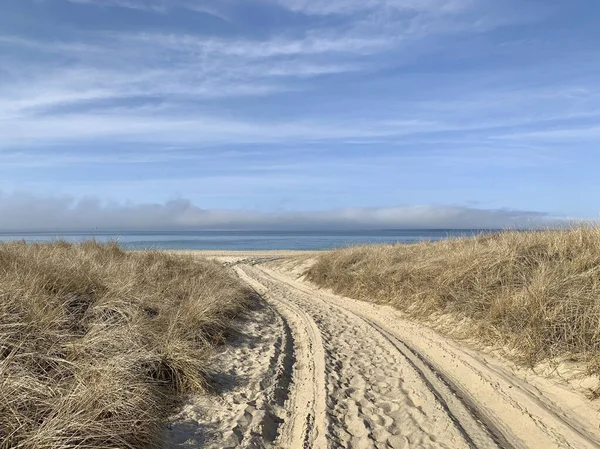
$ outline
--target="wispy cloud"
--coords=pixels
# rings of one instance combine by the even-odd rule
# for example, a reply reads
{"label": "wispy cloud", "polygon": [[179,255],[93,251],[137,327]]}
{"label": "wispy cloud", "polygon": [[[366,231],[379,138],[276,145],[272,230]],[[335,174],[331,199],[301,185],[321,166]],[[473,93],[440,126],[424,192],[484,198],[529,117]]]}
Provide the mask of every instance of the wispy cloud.
{"label": "wispy cloud", "polygon": [[398,124],[391,126],[373,121],[369,123],[350,121],[335,123],[321,124],[316,121],[275,121],[239,120],[224,117],[220,118],[208,115],[168,115],[156,116],[151,108],[146,110],[115,110],[106,112],[66,114],[28,118],[22,117],[0,121],[0,133],[3,137],[0,147],[17,147],[25,145],[44,145],[87,140],[116,139],[121,141],[172,144],[195,144],[199,145],[222,144],[279,143],[294,141],[298,142],[323,141],[350,138],[368,138],[386,136],[400,136],[435,130],[436,125],[428,122],[408,121],[402,126]]}
{"label": "wispy cloud", "polygon": [[[390,66],[389,51],[396,51],[405,41],[417,40],[455,29],[443,20],[458,16],[478,1],[472,0],[380,0],[333,2],[281,0],[283,7],[318,14],[332,12],[347,13],[365,10],[368,14],[350,18],[346,23],[331,27],[310,27],[299,32],[279,32],[266,37],[238,38],[161,32],[89,32],[82,41],[37,39],[12,35],[0,36],[0,48],[23,49],[44,53],[42,58],[19,60],[19,51],[10,53],[0,88],[0,128],[3,134],[2,147],[49,144],[91,139],[123,139],[127,141],[206,144],[221,143],[279,142],[290,138],[301,141],[399,136],[463,128],[464,124],[444,123],[419,114],[416,108],[386,119],[363,119],[357,110],[354,118],[329,116],[324,126],[321,117],[286,119],[281,117],[259,120],[249,117],[232,117],[231,112],[207,111],[204,102],[216,99],[241,99],[255,97],[271,97],[281,93],[313,90],[319,78],[372,73]],[[211,3],[179,0],[68,0],[82,4],[166,12],[173,7],[207,9]],[[52,62],[59,57],[63,64]]]}
{"label": "wispy cloud", "polygon": [[31,49],[67,58],[72,62],[59,68],[37,62],[13,60],[6,70],[4,82],[0,86],[0,114],[6,116],[29,116],[39,113],[39,109],[87,102],[92,109],[96,101],[133,99],[143,97],[172,101],[188,101],[216,98],[259,96],[304,88],[296,82],[313,78],[365,70],[366,66],[350,56],[372,51],[387,44],[382,40],[367,38],[337,38],[313,34],[297,39],[275,37],[265,41],[215,39],[195,36],[150,34],[118,35],[109,34],[98,37],[102,43],[75,44],[61,41],[47,42],[11,36],[0,36],[0,44]]}
{"label": "wispy cloud", "polygon": [[591,142],[596,143],[600,137],[600,126],[594,124],[586,126],[575,126],[533,131],[517,132],[513,132],[496,136],[497,140],[520,141],[524,140],[547,143],[556,143]]}
{"label": "wispy cloud", "polygon": [[370,11],[384,9],[402,11],[411,11],[424,12],[437,14],[460,11],[474,2],[470,0],[332,0],[328,1],[314,0],[273,0],[278,4],[295,11],[299,11],[311,14],[350,14],[362,11]]}
{"label": "wispy cloud", "polygon": [[[0,109],[4,114],[19,115],[37,107],[61,106],[73,103],[126,99],[141,96],[165,98],[184,97],[188,100],[206,98],[259,96],[292,90],[308,88],[299,82],[322,76],[374,71],[389,65],[389,60],[380,56],[409,40],[419,39],[447,31],[440,19],[468,7],[468,0],[428,0],[421,2],[410,0],[309,2],[291,2],[285,7],[318,11],[322,8],[341,11],[363,9],[382,11],[392,8],[410,11],[406,15],[385,18],[357,17],[335,27],[310,27],[299,33],[280,32],[267,37],[239,38],[173,33],[145,32],[118,33],[114,32],[91,32],[81,36],[82,40],[40,39],[15,35],[0,35],[0,52],[3,45],[8,51],[0,92]],[[177,7],[201,10],[214,8],[210,2],[177,0],[68,0],[73,3],[106,7],[116,7],[164,12]],[[21,49],[45,53],[43,58],[20,60]],[[62,59],[60,66],[45,56]],[[431,13],[431,17],[420,17],[423,12]]]}
{"label": "wispy cloud", "polygon": [[85,4],[106,7],[116,7],[163,12],[167,10],[167,5],[165,1],[147,0],[104,0],[100,1],[96,0],[66,0],[72,3],[81,4]]}
{"label": "wispy cloud", "polygon": [[[256,5],[275,4],[291,10],[311,14],[323,15],[336,14],[351,14],[361,11],[368,11],[387,10],[424,12],[436,14],[455,12],[462,10],[474,2],[476,0],[332,0],[328,1],[314,0],[249,0]],[[99,7],[115,7],[164,13],[174,8],[183,8],[195,11],[211,13],[220,15],[218,7],[214,1],[208,0],[66,0],[72,3],[92,5]],[[229,0],[223,0],[221,4],[234,4]]]}
{"label": "wispy cloud", "polygon": [[188,10],[211,15],[219,18],[225,21],[230,21],[229,17],[222,12],[215,4],[215,2],[198,0],[65,0],[74,4],[93,5],[99,7],[114,7],[131,9],[135,10],[146,11],[163,14],[174,8],[182,8]]}

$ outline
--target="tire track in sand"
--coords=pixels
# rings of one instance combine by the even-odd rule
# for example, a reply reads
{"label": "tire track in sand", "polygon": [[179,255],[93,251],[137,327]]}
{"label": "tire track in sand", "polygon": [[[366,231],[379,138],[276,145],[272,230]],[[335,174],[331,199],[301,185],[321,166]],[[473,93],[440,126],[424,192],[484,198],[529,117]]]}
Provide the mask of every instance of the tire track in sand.
{"label": "tire track in sand", "polygon": [[[258,267],[246,266],[237,269],[267,289],[270,296],[294,309],[293,312],[307,314],[318,327],[323,337],[325,352],[325,371],[327,375],[325,390],[316,394],[326,396],[329,447],[376,448],[440,447],[453,448],[471,447],[494,448],[500,447],[493,435],[441,381],[405,354],[373,324],[346,310],[319,299],[279,279],[276,274]],[[505,443],[501,447],[511,447]],[[311,447],[327,447],[315,445]]]}
{"label": "tire track in sand", "polygon": [[307,313],[293,303],[281,301],[277,295],[272,293],[261,283],[253,277],[248,275],[238,264],[234,269],[238,276],[264,298],[278,313],[290,328],[293,335],[292,340],[295,361],[293,369],[293,383],[288,391],[284,409],[280,414],[282,425],[275,443],[276,447],[287,448],[327,448],[326,439],[325,387],[325,374],[323,345],[321,335],[317,326]]}

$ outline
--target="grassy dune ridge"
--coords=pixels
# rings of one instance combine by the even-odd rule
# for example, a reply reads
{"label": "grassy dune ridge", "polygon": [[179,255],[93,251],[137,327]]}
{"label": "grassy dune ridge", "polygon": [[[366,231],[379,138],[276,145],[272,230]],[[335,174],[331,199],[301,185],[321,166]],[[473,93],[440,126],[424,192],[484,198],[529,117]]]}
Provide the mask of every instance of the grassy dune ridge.
{"label": "grassy dune ridge", "polygon": [[204,390],[207,386],[207,357],[212,347],[223,339],[232,319],[246,308],[251,294],[218,263],[196,258],[174,256],[157,252],[130,253],[120,250],[116,244],[103,245],[92,242],[75,245],[59,242],[41,245],[20,243],[0,244],[0,448],[120,448],[159,447],[163,423],[167,415],[184,393]]}
{"label": "grassy dune ridge", "polygon": [[323,287],[331,288],[337,293],[362,300],[390,304],[416,318],[424,319],[442,314],[452,322],[467,321],[469,326],[446,326],[446,331],[456,336],[474,338],[491,345],[504,344],[512,348],[512,353],[519,361],[531,364],[559,357],[586,363],[591,374],[600,374],[600,228],[583,228],[522,232],[511,231],[429,243],[353,247],[324,253],[307,273],[308,279]]}

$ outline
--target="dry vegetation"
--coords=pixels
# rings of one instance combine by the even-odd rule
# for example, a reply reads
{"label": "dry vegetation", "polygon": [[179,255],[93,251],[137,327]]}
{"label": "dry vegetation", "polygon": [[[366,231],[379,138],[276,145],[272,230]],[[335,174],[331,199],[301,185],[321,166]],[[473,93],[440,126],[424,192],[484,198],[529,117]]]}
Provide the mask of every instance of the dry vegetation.
{"label": "dry vegetation", "polygon": [[354,247],[325,253],[308,272],[308,278],[321,286],[332,288],[335,292],[359,299],[390,304],[416,318],[424,319],[442,314],[452,322],[467,321],[469,325],[457,327],[451,333],[463,337],[474,337],[487,344],[504,344],[513,348],[513,357],[531,364],[557,357],[584,362],[592,374],[600,374],[600,229],[578,228],[567,230],[552,230],[536,232],[508,232],[430,243]]}
{"label": "dry vegetation", "polygon": [[36,449],[97,448],[135,448],[160,446],[162,429],[166,416],[184,393],[206,389],[207,356],[212,346],[222,339],[233,317],[246,307],[250,293],[215,262],[167,255],[159,252],[129,253],[121,251],[116,244],[102,245],[92,242],[76,245],[58,242],[50,245],[0,244],[0,447]]}

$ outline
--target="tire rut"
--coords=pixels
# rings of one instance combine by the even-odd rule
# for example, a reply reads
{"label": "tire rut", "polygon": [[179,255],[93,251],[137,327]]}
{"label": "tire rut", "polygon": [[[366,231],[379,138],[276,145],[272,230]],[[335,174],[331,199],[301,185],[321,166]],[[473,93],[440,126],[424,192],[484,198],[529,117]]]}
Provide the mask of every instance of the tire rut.
{"label": "tire rut", "polygon": [[292,349],[295,355],[291,388],[288,389],[287,400],[279,416],[283,423],[275,442],[276,447],[289,448],[326,448],[326,424],[324,386],[325,382],[324,355],[321,335],[314,321],[303,310],[292,303],[282,301],[257,279],[247,273],[250,267],[238,265],[233,268],[242,279],[268,302],[285,322],[291,331]]}
{"label": "tire rut", "polygon": [[[387,331],[367,317],[334,305],[327,304],[331,307],[337,308],[343,313],[363,321],[374,329],[384,339],[394,346],[404,359],[419,375],[421,379],[447,413],[448,418],[451,419],[470,447],[475,448],[490,449],[499,447],[509,449],[514,447],[505,436],[477,407],[470,398],[463,394],[458,387],[449,380],[412,347]],[[263,273],[278,282],[282,282],[304,295],[311,295],[312,292],[301,289],[286,282],[279,277],[274,277],[264,270]]]}
{"label": "tire rut", "polygon": [[499,447],[483,425],[473,418],[468,423],[466,415],[471,416],[463,407],[462,413],[455,415],[457,408],[453,401],[431,386],[435,379],[427,379],[403,353],[373,325],[355,314],[318,299],[283,282],[259,267],[244,266],[243,271],[266,287],[272,296],[304,313],[308,314],[318,327],[323,337],[325,352],[325,368],[327,379],[325,391],[328,426],[329,447],[378,448],[440,447],[455,448],[468,447],[495,448]]}

